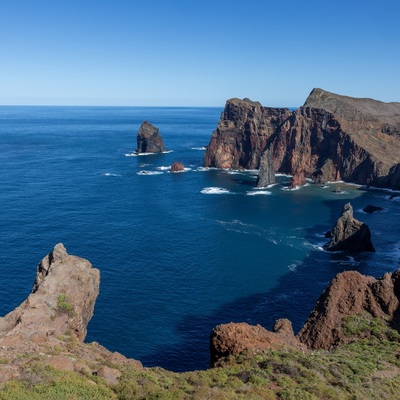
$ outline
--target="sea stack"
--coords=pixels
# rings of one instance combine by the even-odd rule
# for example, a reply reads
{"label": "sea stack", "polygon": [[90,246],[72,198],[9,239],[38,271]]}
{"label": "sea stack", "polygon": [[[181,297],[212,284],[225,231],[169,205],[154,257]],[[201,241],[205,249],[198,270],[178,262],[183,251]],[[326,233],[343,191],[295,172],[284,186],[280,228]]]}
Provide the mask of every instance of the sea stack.
{"label": "sea stack", "polygon": [[338,219],[335,225],[327,235],[331,239],[323,248],[328,251],[341,251],[360,252],[364,251],[369,252],[376,252],[371,241],[371,234],[369,226],[357,220],[353,217],[353,209],[350,203],[346,203],[343,208],[342,214]]}
{"label": "sea stack", "polygon": [[275,174],[273,162],[272,153],[270,149],[266,149],[263,153],[261,157],[259,171],[256,184],[257,187],[267,187],[267,186],[275,183]]}
{"label": "sea stack", "polygon": [[170,169],[170,172],[183,172],[184,170],[184,165],[182,163],[178,162],[175,161],[172,165]]}
{"label": "sea stack", "polygon": [[137,151],[136,149],[137,154],[150,153],[161,153],[165,151],[165,147],[161,136],[159,133],[159,129],[154,126],[145,120],[139,129],[137,137]]}

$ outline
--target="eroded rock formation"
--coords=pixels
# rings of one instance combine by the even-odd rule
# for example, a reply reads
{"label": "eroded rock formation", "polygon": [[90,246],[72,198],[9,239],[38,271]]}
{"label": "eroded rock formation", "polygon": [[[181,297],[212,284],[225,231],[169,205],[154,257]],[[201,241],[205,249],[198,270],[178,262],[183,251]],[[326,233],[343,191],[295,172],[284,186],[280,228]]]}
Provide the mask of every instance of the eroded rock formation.
{"label": "eroded rock formation", "polygon": [[159,129],[154,126],[145,120],[139,129],[137,137],[137,149],[136,151],[138,154],[143,153],[159,153],[165,151],[165,148],[162,137],[159,133]]}
{"label": "eroded rock formation", "polygon": [[331,240],[324,246],[325,250],[332,251],[344,251],[359,252],[363,251],[372,252],[376,252],[371,241],[371,233],[368,225],[359,221],[353,217],[353,209],[350,203],[346,203],[343,208],[342,214],[338,219],[335,225],[327,235]]}
{"label": "eroded rock formation", "polygon": [[258,325],[252,326],[246,323],[231,323],[217,326],[212,333],[210,339],[211,365],[216,366],[220,360],[231,355],[237,356],[242,353],[255,353],[273,349],[277,350],[290,348],[305,352],[315,349],[324,349],[329,350],[355,339],[346,334],[345,328],[346,318],[350,316],[363,316],[367,314],[373,317],[381,318],[386,321],[394,321],[398,316],[400,293],[400,270],[393,273],[387,273],[380,279],[363,275],[355,271],[348,271],[339,273],[321,295],[308,319],[298,334],[294,336],[290,321],[284,319],[276,321],[273,333]]}
{"label": "eroded rock formation", "polygon": [[42,363],[64,370],[84,370],[89,373],[95,373],[103,366],[111,363],[118,364],[130,364],[141,369],[140,362],[126,358],[118,353],[113,353],[96,343],[87,345],[83,342],[86,336],[87,326],[93,314],[95,302],[99,292],[100,273],[98,269],[92,267],[89,261],[76,256],[69,255],[62,244],[58,244],[39,264],[32,292],[22,304],[4,317],[0,318],[0,357],[3,361],[0,365],[0,383],[19,377],[21,373],[31,360],[33,356],[40,357]]}
{"label": "eroded rock formation", "polygon": [[389,320],[393,318],[399,306],[400,284],[400,270],[393,273],[387,273],[380,279],[363,275],[355,271],[347,271],[337,275],[321,295],[315,307],[298,335],[299,340],[310,348],[315,349],[329,349],[349,340],[343,329],[344,318],[351,315],[359,315],[366,312],[373,316]]}
{"label": "eroded rock formation", "polygon": [[306,178],[311,178],[318,183],[322,182],[342,180],[381,187],[400,188],[400,103],[385,103],[370,99],[358,99],[334,94],[318,89],[314,89],[303,106],[294,112],[284,109],[262,107],[260,103],[244,100],[234,99],[228,100],[217,127],[212,136],[204,156],[204,166],[222,168],[259,168],[262,154],[266,149],[271,150],[275,172],[294,175],[298,171],[302,171]]}
{"label": "eroded rock formation", "polygon": [[267,187],[267,186],[275,183],[275,174],[273,162],[272,151],[268,150],[264,151],[261,157],[259,169],[259,173],[257,179],[256,186],[259,187]]}

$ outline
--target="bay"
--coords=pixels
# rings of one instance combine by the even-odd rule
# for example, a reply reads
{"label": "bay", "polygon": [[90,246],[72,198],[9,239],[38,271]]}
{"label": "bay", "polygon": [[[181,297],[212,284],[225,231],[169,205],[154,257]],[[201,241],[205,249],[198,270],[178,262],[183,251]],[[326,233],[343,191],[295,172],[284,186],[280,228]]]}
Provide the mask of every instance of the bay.
{"label": "bay", "polygon": [[[220,323],[244,321],[271,329],[274,319],[286,317],[292,320],[295,330],[299,330],[322,290],[338,272],[349,269],[376,276],[399,268],[400,233],[398,227],[400,213],[398,198],[390,199],[391,192],[343,184],[331,184],[324,188],[310,184],[296,191],[285,190],[290,178],[279,175],[278,184],[266,190],[255,190],[256,171],[203,170],[202,163],[204,150],[219,119],[222,108],[136,107],[4,107],[0,108],[0,210],[1,251],[0,256],[0,315],[4,315],[22,302],[30,292],[38,263],[57,243],[62,242],[70,253],[86,258],[101,271],[101,287],[93,318],[88,327],[87,341],[96,341],[110,349],[142,361],[145,366],[159,366],[176,371],[208,368],[208,337],[213,327]],[[332,226],[347,201],[352,202],[356,217],[370,225],[377,253],[351,256],[341,253],[330,254],[321,250],[323,235]],[[145,119],[158,127],[170,152],[157,155],[135,156],[137,130]],[[187,170],[182,173],[169,173],[168,168],[175,161],[183,162]],[[366,215],[361,209],[369,204],[381,206],[385,211]],[[333,193],[333,188],[339,185],[344,190],[342,194]]]}

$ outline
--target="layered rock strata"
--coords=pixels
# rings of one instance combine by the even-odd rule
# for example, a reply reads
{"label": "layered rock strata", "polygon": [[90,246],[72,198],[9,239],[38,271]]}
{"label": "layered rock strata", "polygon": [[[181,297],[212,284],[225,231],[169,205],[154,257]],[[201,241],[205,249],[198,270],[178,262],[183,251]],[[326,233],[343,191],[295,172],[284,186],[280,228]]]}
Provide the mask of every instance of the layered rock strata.
{"label": "layered rock strata", "polygon": [[165,151],[165,147],[161,136],[159,132],[159,129],[154,126],[145,120],[139,129],[137,137],[137,149],[136,151],[138,154],[143,153],[159,153]]}
{"label": "layered rock strata", "polygon": [[324,247],[325,250],[332,251],[342,251],[359,252],[364,251],[371,252],[375,252],[375,250],[371,240],[371,234],[369,226],[353,217],[353,209],[350,203],[346,203],[343,208],[341,216],[338,219],[335,225],[329,233],[325,235],[331,239]]}
{"label": "layered rock strata", "polygon": [[214,131],[204,156],[204,167],[230,168],[234,169],[243,168],[247,169],[260,168],[260,175],[265,164],[261,165],[262,153],[271,150],[275,172],[294,175],[301,173],[319,183],[329,181],[343,180],[368,185],[400,189],[400,103],[385,103],[370,99],[358,99],[334,94],[318,89],[314,89],[303,106],[292,112],[287,109],[262,107],[260,103],[248,100],[231,99],[227,101],[216,130]]}

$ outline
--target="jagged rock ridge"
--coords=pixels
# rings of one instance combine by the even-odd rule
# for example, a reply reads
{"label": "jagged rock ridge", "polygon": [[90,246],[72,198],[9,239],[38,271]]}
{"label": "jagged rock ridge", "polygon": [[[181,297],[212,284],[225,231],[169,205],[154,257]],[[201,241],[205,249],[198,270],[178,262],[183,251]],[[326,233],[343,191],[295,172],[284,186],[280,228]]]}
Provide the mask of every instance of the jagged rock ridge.
{"label": "jagged rock ridge", "polygon": [[314,89],[303,106],[291,113],[288,109],[262,107],[260,103],[244,100],[234,99],[228,100],[217,127],[213,134],[204,156],[204,167],[259,169],[263,151],[271,151],[275,171],[292,175],[304,173],[305,177],[318,182],[342,180],[381,187],[400,188],[400,103],[385,103],[369,99],[358,99],[334,94],[318,89]]}
{"label": "jagged rock ridge", "polygon": [[[394,321],[398,316],[400,301],[400,270],[393,273],[387,273],[380,279],[363,275],[355,271],[347,271],[338,274],[320,296],[314,309],[300,331],[296,336],[287,328],[282,332],[274,326],[274,332],[270,332],[258,325],[252,326],[245,323],[232,323],[217,326],[211,333],[210,342],[211,364],[216,365],[219,360],[230,355],[238,355],[244,352],[249,353],[261,352],[271,349],[293,348],[305,352],[315,349],[323,349],[330,350],[353,339],[345,333],[344,324],[346,317],[362,315],[367,313],[373,317],[381,318],[386,321]],[[286,328],[291,326],[290,321],[284,320]],[[278,327],[282,325],[278,319],[277,323]]]}

